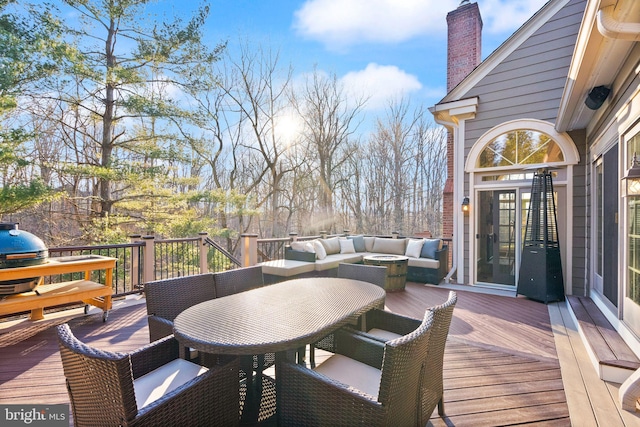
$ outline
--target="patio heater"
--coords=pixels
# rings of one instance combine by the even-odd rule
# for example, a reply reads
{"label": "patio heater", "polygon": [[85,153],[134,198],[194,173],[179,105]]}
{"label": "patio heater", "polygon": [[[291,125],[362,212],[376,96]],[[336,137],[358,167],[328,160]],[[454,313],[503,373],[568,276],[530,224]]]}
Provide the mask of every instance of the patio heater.
{"label": "patio heater", "polygon": [[530,202],[527,217],[517,289],[516,293],[523,295],[531,299],[547,303],[553,301],[560,301],[564,299],[564,287],[557,224],[556,210],[552,180],[552,176],[547,168],[536,170],[533,179]]}

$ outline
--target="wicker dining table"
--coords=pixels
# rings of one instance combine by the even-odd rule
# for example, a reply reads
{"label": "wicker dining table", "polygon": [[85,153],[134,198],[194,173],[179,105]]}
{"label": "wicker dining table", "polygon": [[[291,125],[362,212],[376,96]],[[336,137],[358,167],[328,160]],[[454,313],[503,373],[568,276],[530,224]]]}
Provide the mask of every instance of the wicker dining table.
{"label": "wicker dining table", "polygon": [[191,348],[211,354],[241,356],[274,353],[279,357],[287,357],[287,353],[304,347],[319,340],[328,334],[353,321],[368,311],[384,305],[385,291],[380,287],[370,283],[356,280],[326,277],[294,279],[203,302],[189,308],[177,316],[174,322],[174,335],[181,344],[181,355],[186,354],[186,349]]}

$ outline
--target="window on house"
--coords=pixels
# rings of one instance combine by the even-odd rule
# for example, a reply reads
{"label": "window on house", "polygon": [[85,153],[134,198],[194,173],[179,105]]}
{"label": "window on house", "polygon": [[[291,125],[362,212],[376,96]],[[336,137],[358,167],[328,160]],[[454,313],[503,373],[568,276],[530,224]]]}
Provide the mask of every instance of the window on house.
{"label": "window on house", "polygon": [[507,132],[490,141],[479,156],[478,165],[481,168],[490,168],[532,164],[551,163],[564,161],[564,156],[560,147],[550,136],[538,131],[525,129]]}

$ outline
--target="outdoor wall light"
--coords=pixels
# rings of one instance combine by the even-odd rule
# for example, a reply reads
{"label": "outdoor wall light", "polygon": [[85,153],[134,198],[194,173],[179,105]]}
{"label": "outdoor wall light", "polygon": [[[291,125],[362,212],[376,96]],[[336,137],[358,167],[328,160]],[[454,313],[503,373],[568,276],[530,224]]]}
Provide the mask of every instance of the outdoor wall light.
{"label": "outdoor wall light", "polygon": [[599,86],[592,88],[584,102],[588,108],[592,110],[597,110],[603,104],[610,92],[610,89],[605,86]]}
{"label": "outdoor wall light", "polygon": [[624,177],[622,178],[626,185],[626,196],[640,196],[640,164],[638,161],[636,153],[633,154],[631,167],[627,171]]}
{"label": "outdoor wall light", "polygon": [[464,213],[468,213],[470,210],[470,204],[469,197],[465,196],[463,199],[461,207],[462,212]]}

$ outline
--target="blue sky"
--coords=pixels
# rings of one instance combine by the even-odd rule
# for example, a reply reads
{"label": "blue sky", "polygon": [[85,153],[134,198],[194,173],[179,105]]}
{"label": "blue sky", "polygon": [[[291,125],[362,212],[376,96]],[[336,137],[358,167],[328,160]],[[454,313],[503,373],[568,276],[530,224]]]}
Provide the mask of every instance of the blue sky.
{"label": "blue sky", "polygon": [[[231,50],[240,37],[259,43],[271,49],[280,51],[282,64],[294,66],[294,75],[301,75],[312,71],[314,66],[319,70],[336,74],[347,86],[360,88],[365,96],[371,96],[368,109],[382,108],[388,100],[401,96],[408,97],[414,102],[424,103],[426,107],[432,106],[446,94],[446,14],[459,6],[461,0],[210,0],[211,11],[207,26],[207,34],[214,41],[229,40]],[[546,0],[477,0],[483,21],[482,55],[484,59],[548,1]],[[179,11],[182,6],[195,7],[197,2],[166,0],[160,2]]]}

